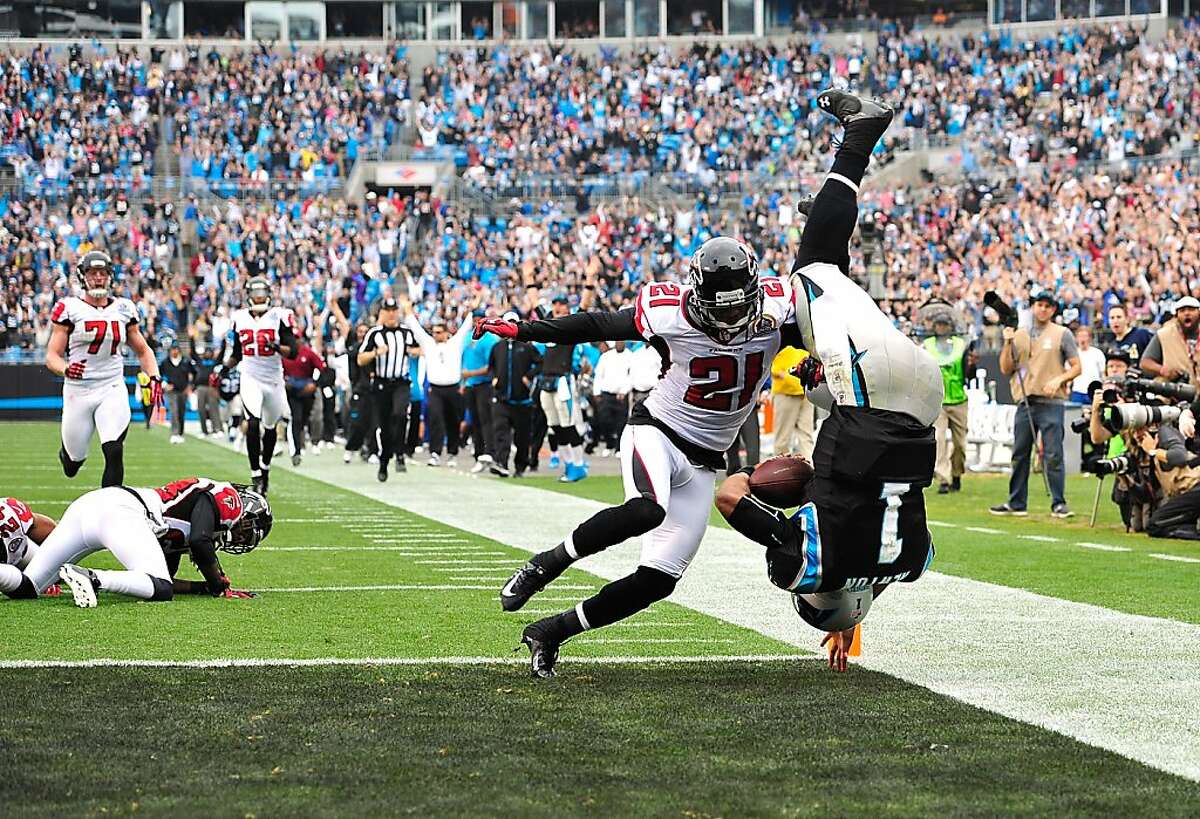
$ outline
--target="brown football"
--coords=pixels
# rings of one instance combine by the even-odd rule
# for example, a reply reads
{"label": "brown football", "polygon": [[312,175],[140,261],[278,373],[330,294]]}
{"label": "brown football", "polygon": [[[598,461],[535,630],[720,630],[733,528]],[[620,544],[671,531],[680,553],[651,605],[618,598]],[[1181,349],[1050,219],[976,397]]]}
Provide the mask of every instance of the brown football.
{"label": "brown football", "polygon": [[755,497],[772,506],[779,508],[790,508],[800,504],[806,488],[814,473],[814,468],[808,460],[798,455],[782,455],[770,459],[759,464],[749,478],[750,488]]}

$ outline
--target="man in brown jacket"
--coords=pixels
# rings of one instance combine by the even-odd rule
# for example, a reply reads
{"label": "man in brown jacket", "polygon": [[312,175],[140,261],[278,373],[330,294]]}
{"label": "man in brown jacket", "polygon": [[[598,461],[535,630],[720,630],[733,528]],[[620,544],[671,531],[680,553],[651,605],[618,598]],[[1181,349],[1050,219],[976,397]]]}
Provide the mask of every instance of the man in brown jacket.
{"label": "man in brown jacket", "polygon": [[1052,321],[1058,307],[1053,292],[1043,291],[1034,297],[1031,311],[1033,319],[1030,329],[1004,328],[1000,362],[1001,373],[1009,376],[1013,398],[1018,401],[1027,396],[1027,400],[1019,405],[1014,420],[1014,441],[1008,502],[991,507],[990,512],[999,515],[1026,515],[1029,471],[1035,430],[1041,435],[1044,451],[1043,464],[1052,494],[1051,515],[1064,519],[1073,515],[1065,501],[1065,467],[1063,458],[1064,406],[1072,381],[1081,371],[1075,340],[1071,332]]}
{"label": "man in brown jacket", "polygon": [[1186,381],[1200,388],[1200,353],[1197,348],[1200,337],[1200,300],[1188,296],[1178,300],[1174,307],[1174,318],[1165,322],[1146,349],[1140,361],[1140,368],[1149,375],[1168,381]]}

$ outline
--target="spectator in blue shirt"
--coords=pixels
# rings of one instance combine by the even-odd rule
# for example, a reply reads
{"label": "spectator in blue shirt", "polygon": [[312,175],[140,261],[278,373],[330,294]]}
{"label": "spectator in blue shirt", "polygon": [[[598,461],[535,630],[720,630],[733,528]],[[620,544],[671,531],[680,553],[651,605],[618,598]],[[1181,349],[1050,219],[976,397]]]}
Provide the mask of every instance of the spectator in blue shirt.
{"label": "spectator in blue shirt", "polygon": [[[499,339],[489,334],[481,338],[468,340],[464,346],[462,356],[462,366],[465,386],[466,406],[472,419],[471,435],[476,462],[471,473],[479,473],[494,463],[494,447],[492,413],[493,389],[489,363],[491,349]],[[476,318],[485,316],[484,311],[480,310],[476,312]]]}

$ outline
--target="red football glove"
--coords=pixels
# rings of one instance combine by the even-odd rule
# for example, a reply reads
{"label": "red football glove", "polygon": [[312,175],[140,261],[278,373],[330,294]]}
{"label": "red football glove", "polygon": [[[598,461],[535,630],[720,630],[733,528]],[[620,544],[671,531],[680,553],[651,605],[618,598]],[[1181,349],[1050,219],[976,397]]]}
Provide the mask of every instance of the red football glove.
{"label": "red football glove", "polygon": [[62,587],[58,584],[50,584],[41,594],[42,596],[51,597],[57,597],[62,595]]}
{"label": "red football glove", "polygon": [[497,318],[485,318],[477,321],[474,326],[473,337],[477,340],[487,333],[491,333],[505,339],[516,339],[518,332],[518,323]]}
{"label": "red football glove", "polygon": [[222,594],[221,596],[228,599],[251,599],[259,596],[255,593],[250,591],[238,590],[227,588]]}
{"label": "red football glove", "polygon": [[150,387],[151,407],[157,407],[164,406],[163,385],[161,376],[153,376],[150,380]]}
{"label": "red football glove", "polygon": [[86,366],[86,361],[76,361],[68,364],[64,373],[65,378],[73,380],[83,379]]}
{"label": "red football glove", "polygon": [[824,381],[823,365],[811,356],[804,359],[801,363],[791,370],[791,374],[798,378],[806,391],[813,389]]}

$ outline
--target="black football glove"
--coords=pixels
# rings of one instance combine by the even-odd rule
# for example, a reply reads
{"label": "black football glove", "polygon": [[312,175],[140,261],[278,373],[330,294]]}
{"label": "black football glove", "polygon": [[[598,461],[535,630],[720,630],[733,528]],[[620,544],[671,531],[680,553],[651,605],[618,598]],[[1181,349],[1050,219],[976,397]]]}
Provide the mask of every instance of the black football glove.
{"label": "black football glove", "polygon": [[809,355],[801,363],[791,370],[791,374],[797,377],[806,391],[814,389],[824,381],[823,364]]}

